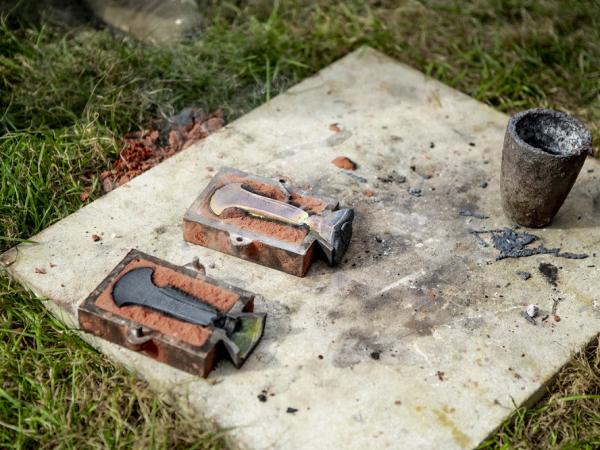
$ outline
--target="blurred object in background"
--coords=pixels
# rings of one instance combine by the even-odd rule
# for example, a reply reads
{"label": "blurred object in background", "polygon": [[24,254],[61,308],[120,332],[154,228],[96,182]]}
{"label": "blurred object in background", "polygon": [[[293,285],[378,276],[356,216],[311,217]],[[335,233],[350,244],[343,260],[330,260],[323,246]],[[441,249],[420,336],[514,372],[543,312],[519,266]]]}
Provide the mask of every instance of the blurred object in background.
{"label": "blurred object in background", "polygon": [[193,34],[199,27],[201,17],[195,0],[84,0],[91,12],[108,27],[132,35],[146,43],[173,42],[183,37]]}

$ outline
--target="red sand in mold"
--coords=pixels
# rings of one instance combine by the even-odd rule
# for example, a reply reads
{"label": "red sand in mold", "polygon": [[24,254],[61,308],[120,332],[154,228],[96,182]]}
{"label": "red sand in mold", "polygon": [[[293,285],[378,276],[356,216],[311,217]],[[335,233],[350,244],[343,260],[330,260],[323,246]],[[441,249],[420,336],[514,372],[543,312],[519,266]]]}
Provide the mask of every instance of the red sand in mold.
{"label": "red sand in mold", "polygon": [[127,133],[124,137],[119,154],[119,158],[113,162],[113,169],[102,173],[100,177],[104,192],[108,192],[124,184],[168,158],[192,145],[225,125],[224,115],[220,109],[208,116],[191,107],[190,122],[184,125],[168,124],[162,132],[149,128],[140,132]]}
{"label": "red sand in mold", "polygon": [[223,312],[230,310],[238,299],[238,295],[207,283],[201,280],[188,277],[169,269],[144,260],[135,260],[128,264],[119,275],[102,293],[95,302],[96,306],[111,313],[117,314],[154,329],[166,335],[175,337],[196,346],[202,346],[209,338],[212,332],[208,328],[174,319],[155,311],[135,305],[124,306],[119,308],[114,302],[112,295],[113,286],[119,278],[128,272],[137,268],[148,267],[154,269],[152,280],[155,285],[159,287],[171,286],[193,296],[203,299]]}
{"label": "red sand in mold", "polygon": [[[291,243],[296,245],[300,245],[308,233],[308,229],[278,223],[273,221],[263,219],[248,215],[242,211],[226,211],[220,216],[216,216],[210,209],[208,205],[210,198],[204,202],[200,208],[199,213],[207,217],[217,218],[221,221],[236,227],[274,238],[278,240]],[[252,191],[280,201],[287,201],[287,199],[278,187],[251,180],[231,174],[226,174],[220,181],[217,187],[232,183],[237,183],[241,182],[247,188]],[[291,201],[297,205],[303,207],[306,211],[318,214],[324,211],[327,206],[326,202],[296,193],[292,193]]]}

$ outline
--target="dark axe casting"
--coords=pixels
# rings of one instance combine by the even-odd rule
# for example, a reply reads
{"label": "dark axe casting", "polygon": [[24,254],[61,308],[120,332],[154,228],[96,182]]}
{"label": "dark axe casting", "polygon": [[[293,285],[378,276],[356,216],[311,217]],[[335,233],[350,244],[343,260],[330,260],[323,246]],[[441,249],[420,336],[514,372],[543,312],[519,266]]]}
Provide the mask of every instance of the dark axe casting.
{"label": "dark axe casting", "polygon": [[130,304],[144,306],[168,315],[174,318],[206,327],[217,327],[232,331],[235,326],[235,321],[222,314],[213,306],[199,300],[169,286],[160,288],[153,284],[152,280],[153,268],[139,268],[126,273],[118,280],[113,289],[112,295],[115,302],[119,307]]}
{"label": "dark axe casting", "polygon": [[152,281],[153,268],[140,268],[129,271],[119,279],[113,287],[112,296],[115,303],[120,307],[127,305],[138,305],[146,307],[180,320],[213,329],[213,336],[224,344],[236,367],[240,367],[248,355],[257,344],[261,337],[264,329],[265,314],[237,312],[221,313],[213,306],[196,298],[169,286],[162,288],[157,287]]}

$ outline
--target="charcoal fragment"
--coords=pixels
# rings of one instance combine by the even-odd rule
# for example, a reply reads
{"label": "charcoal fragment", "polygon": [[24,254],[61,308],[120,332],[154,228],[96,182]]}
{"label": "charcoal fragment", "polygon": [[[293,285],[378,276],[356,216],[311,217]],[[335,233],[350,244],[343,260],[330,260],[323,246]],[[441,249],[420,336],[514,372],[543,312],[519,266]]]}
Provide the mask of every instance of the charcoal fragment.
{"label": "charcoal fragment", "polygon": [[461,210],[459,213],[459,215],[464,216],[469,216],[474,217],[480,219],[487,219],[490,217],[485,215],[474,213],[468,210]]}

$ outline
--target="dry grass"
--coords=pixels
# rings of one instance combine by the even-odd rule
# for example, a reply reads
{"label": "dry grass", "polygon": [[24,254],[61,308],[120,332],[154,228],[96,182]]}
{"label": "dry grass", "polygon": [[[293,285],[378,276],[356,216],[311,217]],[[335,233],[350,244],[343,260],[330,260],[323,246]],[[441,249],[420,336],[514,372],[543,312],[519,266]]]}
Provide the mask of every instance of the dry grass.
{"label": "dry grass", "polygon": [[550,391],[534,408],[517,410],[513,416],[489,441],[482,444],[480,448],[566,449],[600,449],[600,347],[597,341],[583,351],[575,355],[570,363],[558,373],[554,384],[550,387]]}

